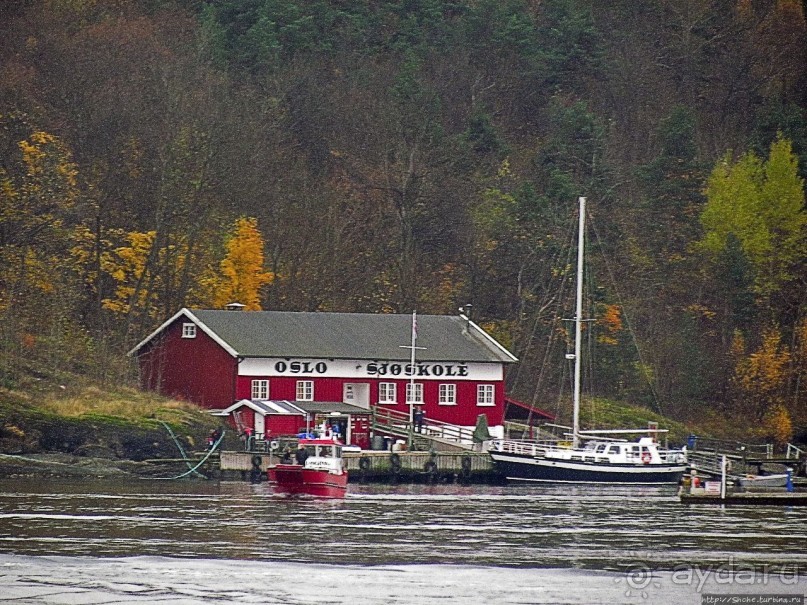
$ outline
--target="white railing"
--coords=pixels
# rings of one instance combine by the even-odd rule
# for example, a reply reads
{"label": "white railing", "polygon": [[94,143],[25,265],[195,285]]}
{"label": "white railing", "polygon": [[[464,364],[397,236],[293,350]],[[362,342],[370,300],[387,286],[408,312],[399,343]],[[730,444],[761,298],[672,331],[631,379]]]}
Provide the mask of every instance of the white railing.
{"label": "white railing", "polygon": [[658,450],[658,453],[663,463],[674,464],[683,464],[688,462],[688,458],[686,452],[682,450]]}
{"label": "white railing", "polygon": [[805,455],[805,451],[802,449],[792,444],[788,443],[787,445],[786,458],[789,459],[793,458],[798,460]]}
{"label": "white railing", "polygon": [[416,422],[412,427],[408,414],[393,410],[375,408],[373,416],[373,430],[411,438],[419,436],[444,440],[460,444],[469,445],[473,443],[474,427],[460,426],[441,421],[425,418],[419,431]]}
{"label": "white railing", "polygon": [[[544,457],[548,452],[569,451],[570,447],[551,442],[540,442],[521,440],[492,440],[490,444],[489,451],[537,457]],[[682,450],[657,450],[662,464],[685,464],[687,460],[686,453]],[[585,459],[598,460],[608,458],[592,450],[575,450],[576,454],[582,455]],[[640,453],[627,452],[625,457],[629,462],[635,460],[642,460]]]}
{"label": "white railing", "polygon": [[542,456],[548,451],[556,448],[552,443],[538,443],[534,441],[506,440],[494,440],[490,442],[489,451],[535,456]]}
{"label": "white railing", "polygon": [[430,437],[437,438],[462,443],[472,443],[474,430],[475,429],[434,420],[428,420],[428,422],[424,422],[421,432],[415,429],[415,435],[421,434]]}

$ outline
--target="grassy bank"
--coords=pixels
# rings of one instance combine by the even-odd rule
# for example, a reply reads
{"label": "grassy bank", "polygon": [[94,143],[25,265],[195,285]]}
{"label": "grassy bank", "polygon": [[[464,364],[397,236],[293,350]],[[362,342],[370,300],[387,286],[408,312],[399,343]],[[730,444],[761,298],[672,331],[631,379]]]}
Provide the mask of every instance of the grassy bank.
{"label": "grassy bank", "polygon": [[51,453],[88,457],[139,461],[160,458],[175,458],[179,456],[178,448],[171,435],[172,431],[185,451],[202,450],[206,445],[206,437],[213,428],[220,426],[221,422],[194,405],[161,397],[129,387],[102,387],[76,375],[61,375],[58,381],[46,380],[36,376],[29,376],[17,381],[13,388],[0,387],[0,453],[18,455]]}
{"label": "grassy bank", "polygon": [[688,435],[693,432],[704,434],[703,428],[670,419],[645,408],[611,400],[597,398],[583,404],[580,411],[581,427],[585,429],[635,429],[646,428],[649,423],[657,423],[658,428],[669,430],[668,436],[670,443],[685,443]]}
{"label": "grassy bank", "polygon": [[[662,415],[644,407],[602,398],[585,398],[580,408],[580,420],[582,429],[646,428],[650,422],[657,423],[660,429],[667,429],[670,444],[685,444],[690,433],[707,438],[750,443],[765,442],[771,441],[757,427],[749,426],[747,419],[718,410],[703,407],[690,410],[687,419],[679,417],[675,419]],[[561,424],[571,424],[571,403],[567,409],[561,409]]]}

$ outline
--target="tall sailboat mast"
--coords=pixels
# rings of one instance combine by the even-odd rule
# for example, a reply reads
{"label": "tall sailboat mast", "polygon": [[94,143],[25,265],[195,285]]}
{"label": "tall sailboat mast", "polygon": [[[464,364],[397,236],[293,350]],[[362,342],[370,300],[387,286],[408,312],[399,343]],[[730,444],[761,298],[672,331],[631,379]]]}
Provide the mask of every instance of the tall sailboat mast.
{"label": "tall sailboat mast", "polygon": [[649,437],[641,437],[636,444],[605,439],[589,442],[586,446],[597,452],[596,456],[585,455],[581,449],[581,441],[599,434],[613,433],[620,434],[636,433],[645,434],[646,430],[619,429],[581,432],[580,422],[582,353],[582,324],[592,320],[584,317],[583,294],[585,262],[586,197],[579,197],[578,245],[576,280],[576,307],[574,317],[564,319],[567,326],[569,321],[574,322],[574,350],[566,352],[565,359],[574,361],[573,408],[573,426],[571,432],[571,447],[549,447],[505,439],[492,441],[489,451],[495,466],[509,480],[559,483],[630,484],[678,484],[687,467],[686,450],[661,450],[657,442]]}
{"label": "tall sailboat mast", "polygon": [[581,387],[581,367],[582,317],[583,276],[584,248],[585,214],[586,197],[579,197],[579,213],[576,290],[576,311],[574,321],[575,332],[574,365],[573,421],[573,448],[579,447],[579,422]]}

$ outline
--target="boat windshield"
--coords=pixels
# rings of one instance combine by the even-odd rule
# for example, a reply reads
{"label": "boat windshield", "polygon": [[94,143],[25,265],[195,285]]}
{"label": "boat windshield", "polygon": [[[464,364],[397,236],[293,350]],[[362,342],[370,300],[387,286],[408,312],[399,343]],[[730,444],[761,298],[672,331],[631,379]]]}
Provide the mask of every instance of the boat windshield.
{"label": "boat windshield", "polygon": [[341,447],[337,445],[321,445],[309,445],[305,448],[310,456],[325,457],[341,457]]}

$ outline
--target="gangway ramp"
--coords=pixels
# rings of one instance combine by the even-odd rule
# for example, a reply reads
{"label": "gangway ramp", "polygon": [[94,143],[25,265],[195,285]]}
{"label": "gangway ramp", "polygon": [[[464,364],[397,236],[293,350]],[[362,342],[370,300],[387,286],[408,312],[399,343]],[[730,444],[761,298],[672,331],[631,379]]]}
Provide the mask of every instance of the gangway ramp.
{"label": "gangway ramp", "polygon": [[371,422],[371,428],[374,435],[383,435],[402,438],[412,443],[414,449],[420,451],[470,451],[474,449],[473,438],[473,429],[444,422],[430,419],[425,420],[419,429],[410,422],[409,414],[389,409],[375,407],[373,411]]}

